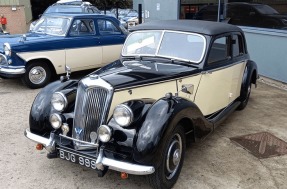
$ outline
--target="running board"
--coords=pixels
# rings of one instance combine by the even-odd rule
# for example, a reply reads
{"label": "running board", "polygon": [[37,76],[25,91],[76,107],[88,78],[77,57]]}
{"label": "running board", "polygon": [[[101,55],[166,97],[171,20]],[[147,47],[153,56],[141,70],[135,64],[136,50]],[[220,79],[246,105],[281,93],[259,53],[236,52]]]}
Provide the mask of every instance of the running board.
{"label": "running board", "polygon": [[235,111],[240,104],[242,102],[238,101],[236,101],[234,102],[220,112],[217,116],[213,118],[208,120],[210,122],[213,124],[214,129],[222,123],[231,113]]}

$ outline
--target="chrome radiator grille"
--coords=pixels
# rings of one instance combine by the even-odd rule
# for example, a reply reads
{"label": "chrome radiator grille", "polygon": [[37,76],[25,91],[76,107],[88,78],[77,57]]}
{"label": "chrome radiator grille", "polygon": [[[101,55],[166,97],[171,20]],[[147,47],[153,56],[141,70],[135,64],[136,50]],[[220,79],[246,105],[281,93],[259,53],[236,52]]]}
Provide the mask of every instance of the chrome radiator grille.
{"label": "chrome radiator grille", "polygon": [[[97,132],[98,127],[105,121],[107,113],[107,108],[109,103],[110,97],[109,90],[103,87],[99,86],[93,86],[88,87],[81,82],[80,81],[78,89],[75,108],[75,112],[74,124],[73,128],[72,137],[84,141],[89,142],[93,142],[90,137],[91,132]],[[75,142],[75,146],[79,149],[85,146]]]}

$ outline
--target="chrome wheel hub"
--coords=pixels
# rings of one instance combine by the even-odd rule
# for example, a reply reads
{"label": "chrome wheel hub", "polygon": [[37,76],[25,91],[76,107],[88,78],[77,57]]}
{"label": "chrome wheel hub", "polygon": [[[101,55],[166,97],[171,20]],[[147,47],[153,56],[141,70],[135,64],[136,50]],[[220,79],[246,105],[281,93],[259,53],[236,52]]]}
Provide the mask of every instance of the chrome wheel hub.
{"label": "chrome wheel hub", "polygon": [[176,173],[178,169],[181,160],[182,150],[182,140],[180,135],[179,134],[175,134],[172,141],[171,142],[168,150],[166,162],[166,177],[167,179],[171,179]]}
{"label": "chrome wheel hub", "polygon": [[44,68],[40,66],[35,66],[37,67],[33,67],[29,72],[29,80],[34,84],[39,84],[43,82],[44,82],[44,81],[46,78],[46,72]]}

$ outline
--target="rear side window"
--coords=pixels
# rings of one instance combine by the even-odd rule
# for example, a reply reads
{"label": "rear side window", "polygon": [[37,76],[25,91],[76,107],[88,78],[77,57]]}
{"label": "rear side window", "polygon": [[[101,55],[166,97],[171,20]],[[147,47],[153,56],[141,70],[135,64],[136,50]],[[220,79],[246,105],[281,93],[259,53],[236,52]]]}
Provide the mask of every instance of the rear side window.
{"label": "rear side window", "polygon": [[225,60],[229,58],[230,57],[229,52],[229,47],[228,45],[229,37],[222,37],[217,39],[216,39],[212,45],[212,47],[211,47],[208,59],[208,64],[210,64]]}
{"label": "rear side window", "polygon": [[235,35],[233,36],[232,45],[232,53],[233,57],[235,57],[240,56],[244,54],[243,42],[242,37],[241,35]]}
{"label": "rear side window", "polygon": [[98,22],[97,20],[100,35],[117,35],[121,34],[121,32],[114,24],[114,23],[108,20],[99,19]]}

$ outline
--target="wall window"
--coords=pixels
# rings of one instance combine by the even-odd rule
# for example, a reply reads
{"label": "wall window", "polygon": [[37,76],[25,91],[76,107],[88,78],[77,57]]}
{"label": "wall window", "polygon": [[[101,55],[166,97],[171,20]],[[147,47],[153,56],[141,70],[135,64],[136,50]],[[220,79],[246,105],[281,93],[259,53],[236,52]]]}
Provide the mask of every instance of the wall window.
{"label": "wall window", "polygon": [[[235,25],[252,27],[274,29],[287,30],[287,1],[261,0],[247,0],[244,2],[236,0],[229,0],[225,7],[223,4],[220,7],[220,13],[219,19],[220,21]],[[218,17],[218,5],[216,0],[214,0],[213,3],[210,3],[204,6],[200,5],[198,11],[194,14],[193,19],[202,20],[217,21]]]}

